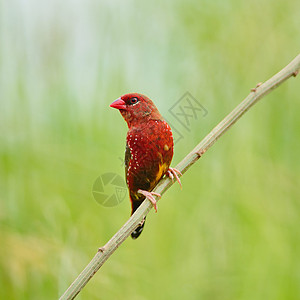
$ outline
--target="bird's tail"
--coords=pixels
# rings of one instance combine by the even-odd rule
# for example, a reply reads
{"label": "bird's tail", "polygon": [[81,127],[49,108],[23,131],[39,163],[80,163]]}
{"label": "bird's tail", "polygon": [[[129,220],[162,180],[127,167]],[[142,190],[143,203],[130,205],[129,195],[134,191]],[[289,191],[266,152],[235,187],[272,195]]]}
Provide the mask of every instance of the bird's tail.
{"label": "bird's tail", "polygon": [[142,233],[144,227],[145,221],[145,217],[144,220],[142,222],[131,234],[132,239],[134,239],[138,238],[141,233]]}
{"label": "bird's tail", "polygon": [[[131,234],[131,237],[134,239],[138,238],[142,232],[145,224],[145,221],[146,217],[145,217],[142,222]],[[141,202],[139,201],[132,201],[132,211],[131,216],[134,213],[137,208],[141,205],[142,201]]]}

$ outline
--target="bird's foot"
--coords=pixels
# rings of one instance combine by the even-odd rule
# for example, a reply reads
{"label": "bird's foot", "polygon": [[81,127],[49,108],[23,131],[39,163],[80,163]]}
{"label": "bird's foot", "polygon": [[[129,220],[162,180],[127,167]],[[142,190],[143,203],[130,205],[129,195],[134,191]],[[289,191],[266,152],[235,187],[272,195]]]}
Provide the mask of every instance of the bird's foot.
{"label": "bird's foot", "polygon": [[176,180],[179,184],[182,189],[182,185],[180,180],[178,174],[181,175],[183,174],[178,170],[174,168],[169,168],[167,172],[166,171],[167,177],[168,175],[173,182],[173,180],[175,176]]}
{"label": "bird's foot", "polygon": [[156,202],[157,202],[153,196],[161,197],[161,195],[159,193],[151,192],[143,190],[140,190],[140,188],[137,192],[143,195],[153,204],[155,211],[156,213],[157,211],[157,206]]}

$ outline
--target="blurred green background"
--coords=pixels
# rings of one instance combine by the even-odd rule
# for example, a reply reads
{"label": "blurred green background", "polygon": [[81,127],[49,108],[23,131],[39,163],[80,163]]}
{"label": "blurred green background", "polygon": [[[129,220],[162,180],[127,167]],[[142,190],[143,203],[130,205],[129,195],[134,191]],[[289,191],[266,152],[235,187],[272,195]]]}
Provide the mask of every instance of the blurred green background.
{"label": "blurred green background", "polygon": [[[130,216],[129,196],[119,205],[109,208],[99,205],[92,197],[92,185],[99,175],[110,172],[124,176],[120,158],[124,156],[126,125],[118,111],[108,108],[111,102],[126,92],[141,92],[152,98],[162,113],[184,137],[176,143],[173,167],[228,113],[241,101],[258,82],[264,81],[282,68],[300,52],[300,2],[296,0],[231,1],[72,1],[2,0],[0,4],[0,263],[0,299],[57,299],[96,253],[99,246],[103,246]],[[107,262],[80,294],[79,299],[300,299],[300,156],[300,78],[293,78],[265,98],[248,113],[182,178],[183,190],[176,184],[165,195],[159,205],[158,214],[150,213],[143,233],[137,241],[128,239]],[[190,131],[185,130],[170,114],[169,110],[187,90],[209,113],[191,122]]]}

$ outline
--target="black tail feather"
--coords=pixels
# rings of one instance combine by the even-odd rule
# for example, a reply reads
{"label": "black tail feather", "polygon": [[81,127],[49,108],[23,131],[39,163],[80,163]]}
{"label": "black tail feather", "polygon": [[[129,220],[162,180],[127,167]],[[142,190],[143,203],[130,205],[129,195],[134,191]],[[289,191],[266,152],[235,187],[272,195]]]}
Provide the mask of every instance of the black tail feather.
{"label": "black tail feather", "polygon": [[131,233],[131,237],[134,239],[138,238],[142,232],[144,227],[145,221],[145,217],[143,221],[143,222]]}
{"label": "black tail feather", "polygon": [[[138,238],[142,232],[144,227],[145,221],[145,217],[143,221],[131,234],[131,237],[134,239]],[[135,212],[138,207],[140,206],[144,199],[139,200],[141,201],[132,201],[132,211],[131,215]],[[143,198],[145,198],[144,196]]]}

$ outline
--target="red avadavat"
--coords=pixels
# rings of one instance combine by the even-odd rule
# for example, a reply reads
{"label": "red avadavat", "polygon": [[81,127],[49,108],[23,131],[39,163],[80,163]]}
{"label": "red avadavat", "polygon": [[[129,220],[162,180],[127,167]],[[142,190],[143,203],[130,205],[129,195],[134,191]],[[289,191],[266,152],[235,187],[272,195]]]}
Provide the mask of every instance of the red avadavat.
{"label": "red avadavat", "polygon": [[[157,212],[156,201],[152,195],[160,196],[159,194],[151,192],[161,178],[166,174],[173,179],[175,175],[176,180],[181,184],[177,174],[181,173],[177,170],[169,167],[173,156],[173,138],[171,129],[167,122],[165,121],[152,101],[144,95],[136,93],[131,93],[122,96],[112,103],[110,106],[119,110],[128,125],[127,139],[125,157],[125,164],[126,180],[129,192],[132,208],[132,214],[146,198],[150,200]],[[141,234],[144,226],[144,222],[135,229],[131,235],[134,240]]]}

